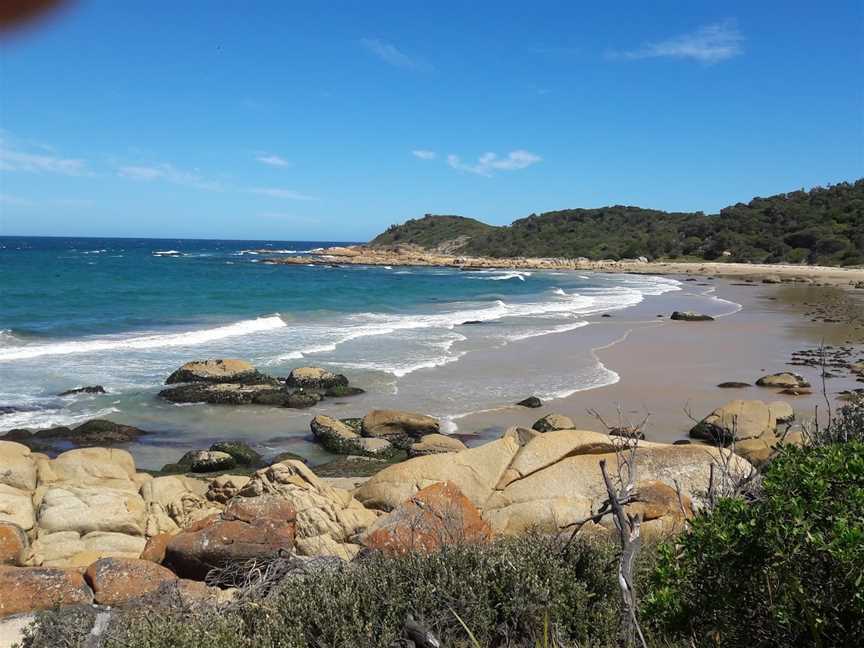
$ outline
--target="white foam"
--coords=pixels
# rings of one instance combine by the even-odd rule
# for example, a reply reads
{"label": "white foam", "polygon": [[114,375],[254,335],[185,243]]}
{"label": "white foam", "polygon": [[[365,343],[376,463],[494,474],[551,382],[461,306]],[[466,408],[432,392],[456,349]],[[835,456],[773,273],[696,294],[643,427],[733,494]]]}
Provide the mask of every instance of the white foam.
{"label": "white foam", "polygon": [[179,333],[150,335],[130,338],[107,336],[58,343],[20,346],[13,348],[0,348],[0,362],[32,358],[51,355],[63,355],[120,350],[134,350],[192,346],[232,337],[243,336],[284,327],[287,323],[277,314],[272,316],[240,321],[225,326]]}
{"label": "white foam", "polygon": [[85,411],[73,414],[66,410],[51,410],[39,409],[10,413],[0,417],[0,429],[9,430],[18,428],[37,429],[42,429],[60,426],[69,426],[96,418],[102,418],[121,411],[113,406],[95,411]]}
{"label": "white foam", "polygon": [[[497,281],[513,279],[518,279],[524,282],[526,277],[530,277],[533,273],[524,271],[509,271],[502,274],[495,273],[490,276],[473,276],[469,274],[467,278],[481,280]],[[476,274],[486,274],[482,271]]]}
{"label": "white foam", "polygon": [[180,256],[183,254],[176,250],[166,250],[164,251],[153,251],[152,254],[154,256]]}

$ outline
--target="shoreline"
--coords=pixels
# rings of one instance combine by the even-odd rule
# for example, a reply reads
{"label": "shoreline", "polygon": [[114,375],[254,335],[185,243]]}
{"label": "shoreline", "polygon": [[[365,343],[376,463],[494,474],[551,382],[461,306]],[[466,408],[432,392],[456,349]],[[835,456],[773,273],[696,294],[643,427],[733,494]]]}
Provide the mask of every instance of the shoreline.
{"label": "shoreline", "polygon": [[[806,283],[817,281],[835,285],[853,285],[864,290],[864,268],[778,264],[754,264],[708,261],[677,262],[669,261],[651,261],[636,259],[616,260],[593,260],[585,259],[516,257],[512,258],[476,257],[436,253],[413,246],[400,246],[388,248],[375,248],[363,245],[315,249],[312,254],[301,256],[269,257],[262,259],[261,263],[273,265],[359,265],[386,266],[415,266],[456,268],[468,271],[489,269],[540,270],[575,270],[654,275],[689,275],[767,279],[771,282],[776,279],[776,283],[796,281]],[[260,253],[273,253],[262,249]]]}
{"label": "shoreline", "polygon": [[[156,432],[127,447],[141,464],[154,468],[174,460],[187,449],[230,438],[248,441],[267,454],[294,450],[317,465],[339,458],[318,448],[309,436],[309,420],[318,413],[342,418],[362,416],[372,409],[389,408],[411,410],[440,417],[444,429],[471,445],[491,440],[513,424],[528,427],[549,412],[569,416],[580,429],[602,431],[598,421],[585,410],[596,407],[607,421],[616,417],[616,403],[622,403],[626,413],[637,420],[650,411],[649,440],[672,442],[685,437],[693,422],[684,415],[685,405],[697,419],[733,399],[786,400],[803,415],[811,413],[814,405],[825,406],[820,393],[794,397],[776,396],[776,390],[754,388],[727,390],[716,388],[721,381],[741,380],[752,383],[762,375],[787,370],[792,351],[813,348],[820,340],[841,345],[856,336],[858,358],[864,356],[864,329],[834,320],[837,298],[857,309],[859,323],[864,327],[863,293],[840,285],[822,286],[805,283],[750,283],[724,279],[700,281],[689,275],[675,275],[681,289],[653,296],[635,306],[584,316],[582,327],[515,340],[496,348],[471,351],[469,359],[420,370],[445,396],[453,378],[471,381],[501,373],[511,376],[522,397],[542,396],[544,407],[532,410],[513,405],[517,398],[501,402],[475,400],[474,405],[453,414],[416,407],[412,398],[411,379],[389,394],[376,390],[346,402],[330,401],[307,410],[274,410],[257,407],[206,406],[147,404],[108,418]],[[574,390],[561,396],[546,396],[531,383],[531,371],[540,368],[566,388],[566,378],[573,376]],[[717,318],[715,322],[672,322],[667,315],[680,307],[706,312]],[[829,382],[832,397],[842,389],[859,388],[862,384],[842,378]],[[818,317],[805,318],[815,302],[835,304]],[[593,372],[573,373],[589,355],[594,361]],[[168,410],[171,424],[159,413]],[[806,375],[816,385],[811,367]]]}
{"label": "shoreline", "polygon": [[[616,374],[618,379],[606,385],[585,388],[563,397],[546,401],[541,409],[529,410],[513,405],[458,416],[459,438],[472,440],[471,430],[485,441],[513,425],[528,427],[543,415],[554,413],[569,416],[580,429],[601,430],[600,423],[587,409],[597,409],[607,422],[616,419],[619,404],[625,417],[637,420],[650,413],[647,440],[665,442],[686,439],[690,427],[713,410],[735,399],[785,401],[795,409],[798,422],[824,416],[826,407],[819,367],[791,366],[799,349],[816,349],[823,341],[827,348],[851,347],[853,360],[864,358],[864,295],[836,286],[754,284],[746,286],[722,279],[707,296],[740,305],[735,311],[716,315],[715,322],[673,322],[669,320],[622,322],[623,334],[611,343],[592,349],[599,365]],[[837,290],[846,295],[858,310],[858,319],[850,322],[802,318],[803,300],[830,299]],[[780,390],[755,386],[755,380],[763,375],[785,371],[800,373],[812,383],[812,394],[794,396],[781,394]],[[843,391],[862,388],[863,377],[839,374],[825,381],[828,397],[834,410],[844,403],[839,397]],[[721,389],[718,384],[729,381],[750,382],[749,388]]]}

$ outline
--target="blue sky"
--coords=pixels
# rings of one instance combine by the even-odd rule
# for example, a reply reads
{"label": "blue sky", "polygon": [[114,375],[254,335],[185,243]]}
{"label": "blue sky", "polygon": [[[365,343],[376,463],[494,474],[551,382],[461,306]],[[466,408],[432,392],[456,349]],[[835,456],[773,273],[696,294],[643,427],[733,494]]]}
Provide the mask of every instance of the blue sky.
{"label": "blue sky", "polygon": [[389,224],[427,213],[457,213],[497,223],[552,209],[627,204],[671,210],[713,212],[725,205],[763,195],[864,177],[864,20],[861,2],[639,2],[599,3],[553,2],[253,2],[206,1],[128,3],[83,0],[20,32],[2,35],[0,71],[0,234],[366,240]]}

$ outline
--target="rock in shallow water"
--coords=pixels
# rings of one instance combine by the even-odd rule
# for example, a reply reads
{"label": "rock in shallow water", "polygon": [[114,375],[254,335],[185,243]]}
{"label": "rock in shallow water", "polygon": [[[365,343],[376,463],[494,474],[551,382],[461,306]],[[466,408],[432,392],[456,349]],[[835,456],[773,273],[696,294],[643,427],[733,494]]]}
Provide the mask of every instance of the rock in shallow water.
{"label": "rock in shallow water", "polygon": [[537,408],[542,407],[543,403],[537,396],[531,396],[517,403],[517,405],[528,408]]}
{"label": "rock in shallow water", "polygon": [[671,320],[680,321],[696,322],[707,321],[713,321],[714,317],[708,315],[687,311],[689,312],[684,312],[674,311],[671,316]]}
{"label": "rock in shallow water", "polygon": [[249,384],[276,381],[259,373],[251,363],[240,359],[211,359],[188,362],[171,374],[166,380],[166,384],[201,382],[210,383],[242,383]]}
{"label": "rock in shallow water", "polygon": [[810,384],[801,375],[790,372],[782,372],[763,376],[756,381],[756,385],[764,387],[782,388],[786,389],[793,388],[809,388]]}
{"label": "rock in shallow water", "polygon": [[406,449],[427,434],[437,434],[439,430],[439,421],[435,418],[417,413],[393,410],[373,410],[364,417],[362,423],[363,436],[382,438],[399,448]]}

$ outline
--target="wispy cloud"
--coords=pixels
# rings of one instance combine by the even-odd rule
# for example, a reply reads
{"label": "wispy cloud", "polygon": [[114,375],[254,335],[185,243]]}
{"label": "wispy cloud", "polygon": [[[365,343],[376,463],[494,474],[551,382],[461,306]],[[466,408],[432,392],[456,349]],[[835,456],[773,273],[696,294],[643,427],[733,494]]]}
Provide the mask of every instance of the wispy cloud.
{"label": "wispy cloud", "polygon": [[72,176],[83,176],[89,174],[86,163],[83,159],[66,158],[55,155],[28,152],[12,148],[0,139],[0,171],[20,171],[38,173],[51,173]]}
{"label": "wispy cloud", "polygon": [[255,158],[259,162],[270,166],[279,167],[285,167],[290,166],[291,163],[287,160],[276,154],[262,153],[258,153]]}
{"label": "wispy cloud", "polygon": [[400,50],[393,44],[373,38],[363,38],[360,42],[362,46],[382,61],[392,66],[411,69],[425,67],[425,64],[409,56]]}
{"label": "wispy cloud", "polygon": [[256,194],[280,199],[297,200],[304,201],[315,200],[315,198],[296,191],[280,188],[254,188],[247,190],[250,192]]}
{"label": "wispy cloud", "polygon": [[203,177],[197,170],[189,171],[181,170],[168,163],[141,166],[135,165],[121,166],[118,170],[118,174],[124,177],[140,181],[163,181],[178,185],[209,191],[219,191],[223,189],[222,183]]}
{"label": "wispy cloud", "polygon": [[661,41],[648,43],[635,50],[609,52],[609,58],[624,59],[667,58],[691,59],[708,65],[732,58],[743,53],[742,45],[744,38],[732,19],[705,26],[691,33],[674,37]]}
{"label": "wispy cloud", "polygon": [[0,205],[15,206],[29,206],[33,205],[33,202],[27,199],[16,196],[10,195],[11,194],[0,193]]}
{"label": "wispy cloud", "polygon": [[432,160],[437,158],[437,153],[433,151],[420,149],[421,150],[413,150],[411,154],[422,160]]}
{"label": "wispy cloud", "polygon": [[541,157],[533,153],[523,150],[516,150],[509,153],[504,157],[499,157],[496,153],[488,152],[481,155],[475,164],[464,163],[459,156],[451,154],[447,156],[447,163],[454,169],[488,177],[493,176],[495,171],[511,171],[523,169],[542,161]]}

